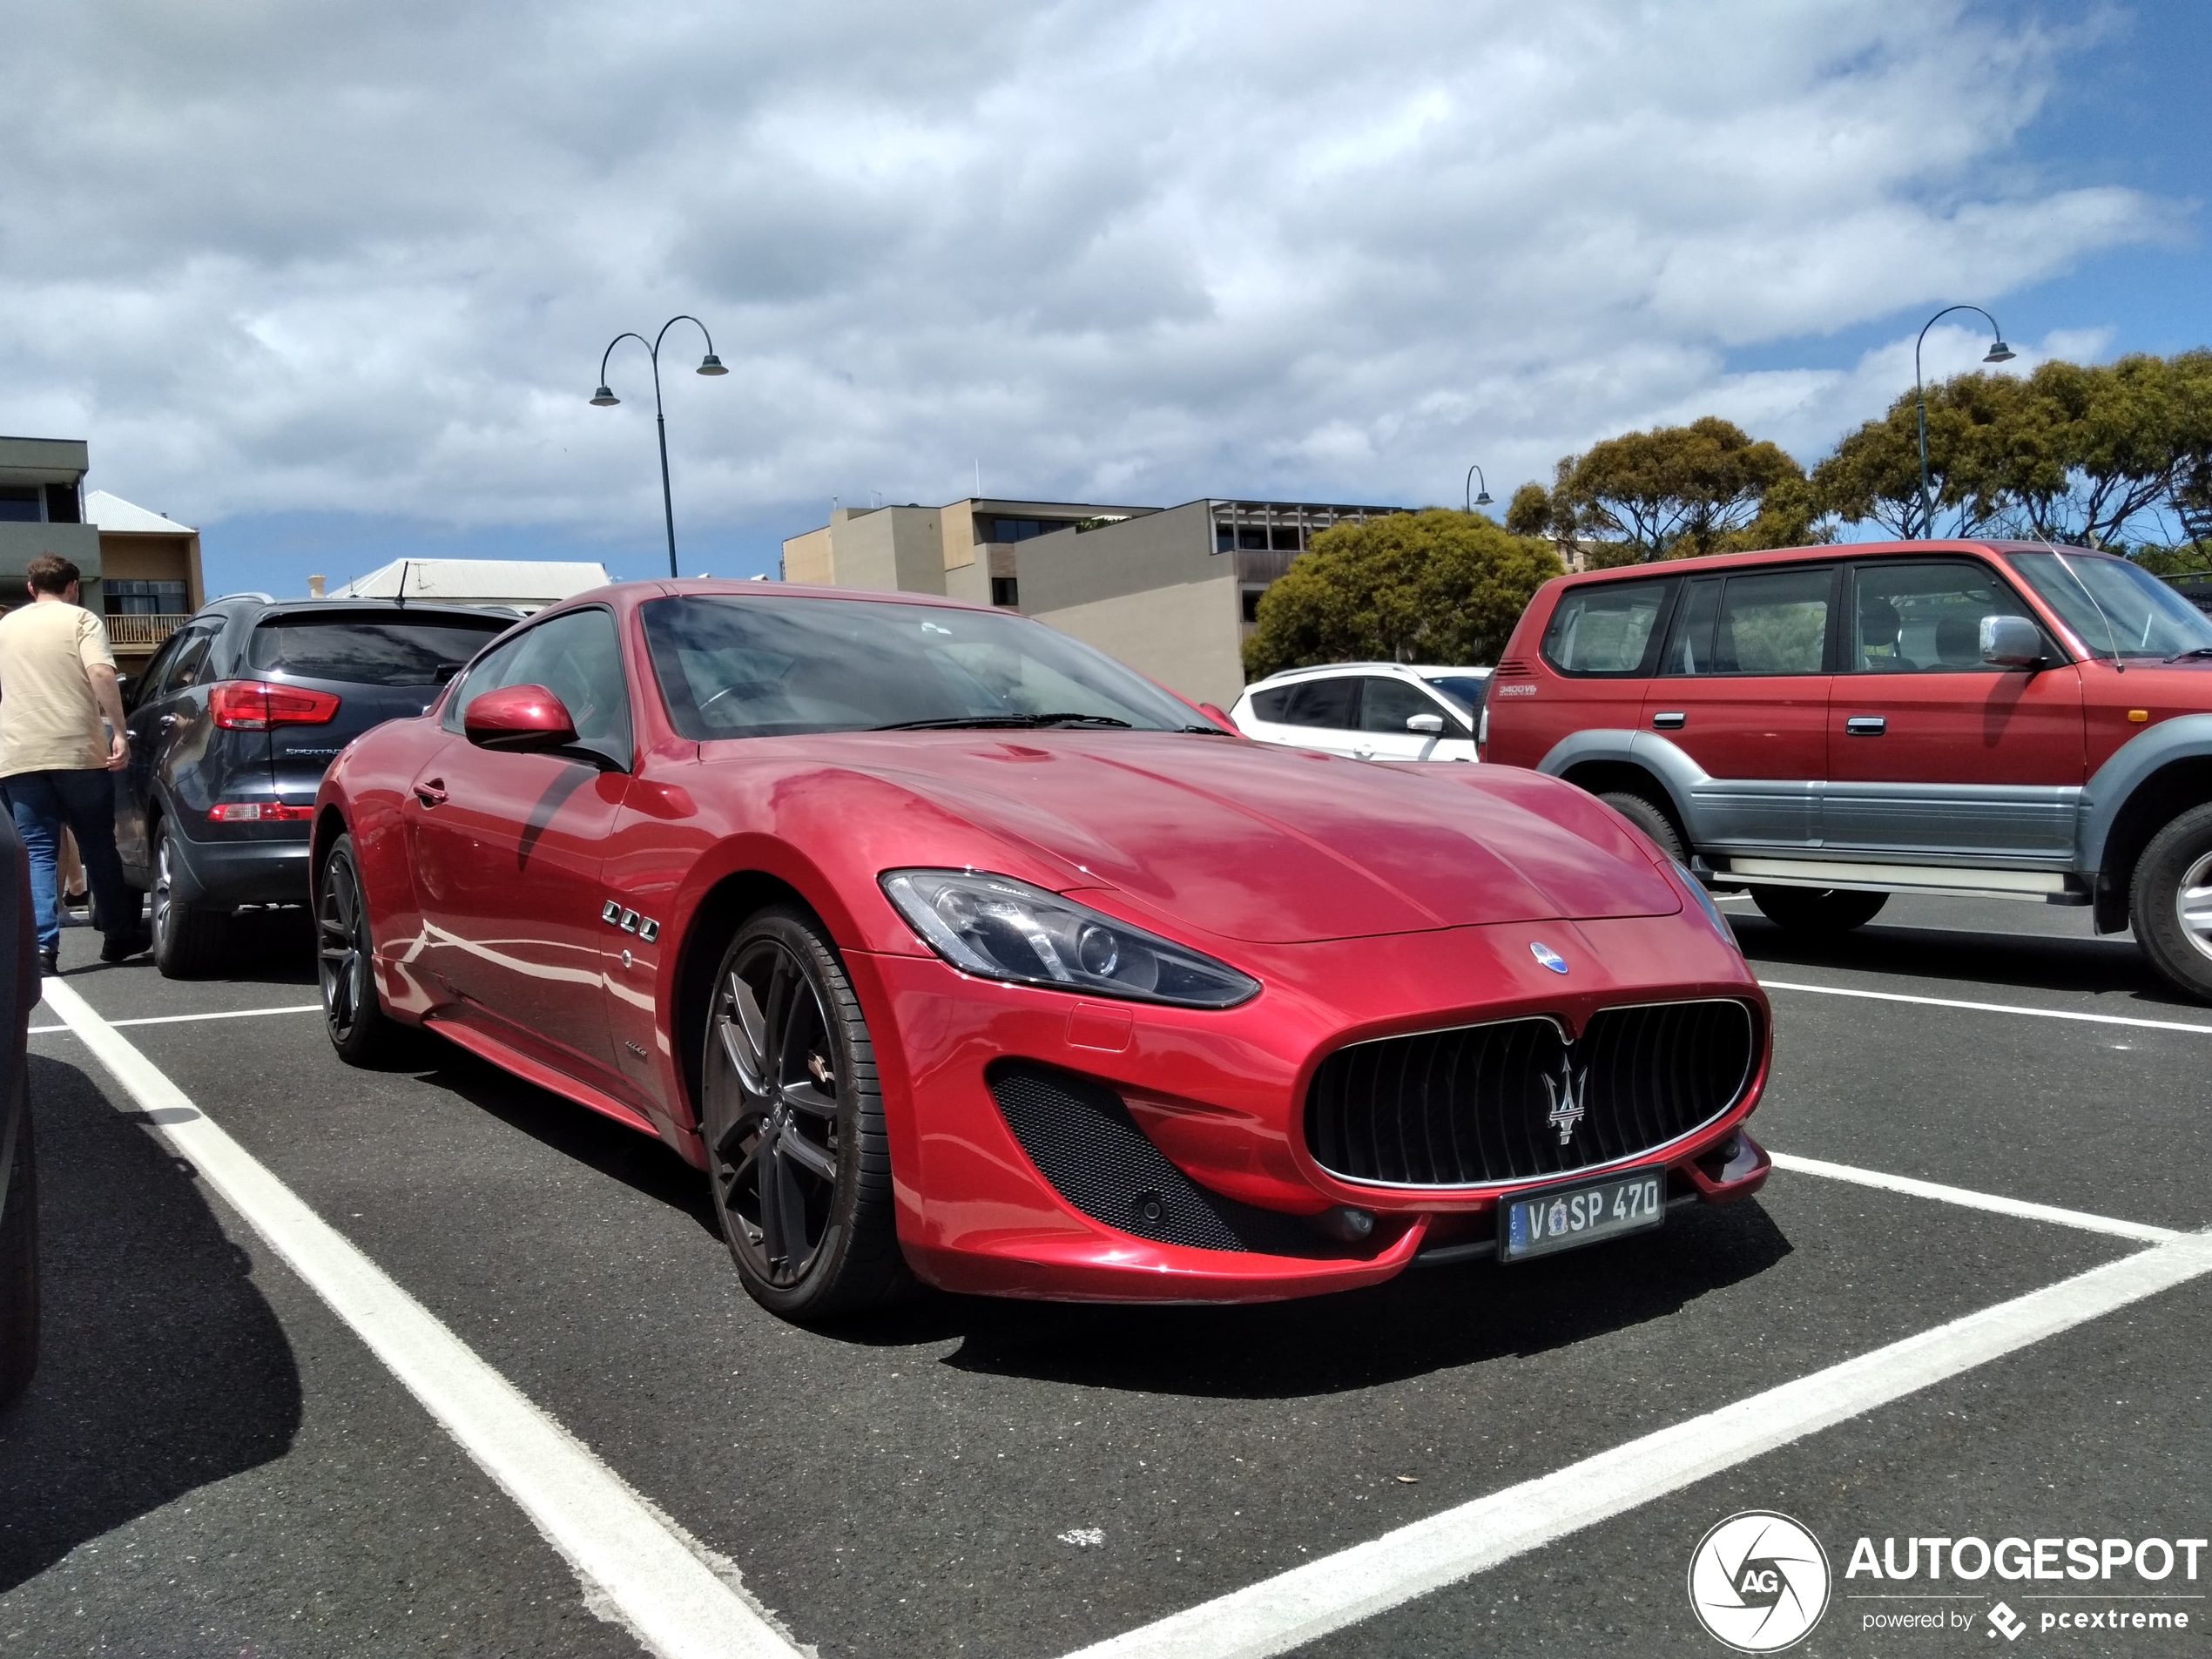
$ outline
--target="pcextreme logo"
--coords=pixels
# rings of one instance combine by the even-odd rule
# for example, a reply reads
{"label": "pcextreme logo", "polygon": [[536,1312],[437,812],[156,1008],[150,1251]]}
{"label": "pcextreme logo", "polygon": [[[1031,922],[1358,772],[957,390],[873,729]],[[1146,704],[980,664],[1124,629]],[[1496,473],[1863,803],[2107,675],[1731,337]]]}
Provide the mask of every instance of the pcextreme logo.
{"label": "pcextreme logo", "polygon": [[1814,1534],[1794,1520],[1774,1512],[1748,1511],[1728,1517],[1709,1530],[1694,1550],[1688,1575],[1690,1604],[1702,1626],[1716,1640],[1740,1653],[1777,1653],[1804,1639],[1820,1620],[1831,1596],[1831,1570],[1825,1553]]}

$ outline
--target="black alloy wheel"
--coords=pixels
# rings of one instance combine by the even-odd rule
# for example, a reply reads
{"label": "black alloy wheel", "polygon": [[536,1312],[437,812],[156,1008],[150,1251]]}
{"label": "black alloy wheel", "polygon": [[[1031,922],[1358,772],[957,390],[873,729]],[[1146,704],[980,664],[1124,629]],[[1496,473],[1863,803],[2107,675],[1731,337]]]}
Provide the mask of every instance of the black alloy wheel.
{"label": "black alloy wheel", "polygon": [[317,973],[327,1035],[341,1059],[354,1065],[373,1065],[393,1055],[407,1034],[381,1008],[374,983],[372,941],[366,900],[350,835],[339,836],[325,860],[316,896]]}
{"label": "black alloy wheel", "polygon": [[1889,895],[1881,891],[1763,887],[1750,887],[1751,899],[1768,919],[1789,931],[1816,937],[1837,935],[1865,925],[1883,909]]}
{"label": "black alloy wheel", "polygon": [[152,830],[152,949],[158,970],[167,979],[194,979],[207,976],[219,967],[227,942],[229,912],[179,900],[174,891],[177,861],[173,848],[174,835],[165,819],[158,819]]}
{"label": "black alloy wheel", "polygon": [[778,907],[749,920],[726,949],[716,976],[703,1060],[702,1130],[717,1216],[745,1289],[762,1305],[789,1318],[819,1319],[880,1306],[904,1285],[907,1272],[895,1235],[887,1140],[872,1046],[849,980],[819,923],[796,909]]}

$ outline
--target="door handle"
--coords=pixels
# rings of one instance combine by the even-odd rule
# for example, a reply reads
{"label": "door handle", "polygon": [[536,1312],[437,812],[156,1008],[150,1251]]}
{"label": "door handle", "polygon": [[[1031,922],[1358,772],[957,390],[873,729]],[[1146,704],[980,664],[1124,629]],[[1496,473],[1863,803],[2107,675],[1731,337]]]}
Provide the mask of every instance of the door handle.
{"label": "door handle", "polygon": [[1365,759],[1372,758],[1375,752],[1372,745],[1366,744],[1356,745],[1352,752],[1355,758]]}
{"label": "door handle", "polygon": [[1678,730],[1686,726],[1686,711],[1655,711],[1650,723],[1655,730]]}
{"label": "door handle", "polygon": [[158,725],[165,730],[180,723],[182,717],[173,713],[164,713],[158,717]]}
{"label": "door handle", "polygon": [[1867,736],[1885,734],[1886,724],[1885,716],[1856,716],[1847,718],[1844,724],[1847,734]]}
{"label": "door handle", "polygon": [[418,782],[414,787],[414,792],[421,804],[426,808],[434,807],[447,801],[448,794],[442,779],[429,779]]}

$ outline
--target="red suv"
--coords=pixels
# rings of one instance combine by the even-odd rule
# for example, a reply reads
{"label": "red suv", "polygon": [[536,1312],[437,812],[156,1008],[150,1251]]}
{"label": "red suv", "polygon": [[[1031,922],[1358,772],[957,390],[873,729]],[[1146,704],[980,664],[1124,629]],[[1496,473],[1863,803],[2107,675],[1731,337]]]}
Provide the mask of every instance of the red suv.
{"label": "red suv", "polygon": [[1832,932],[1861,925],[1904,890],[2093,906],[2101,933],[2130,926],[2157,968],[2189,994],[2212,1001],[2212,619],[2138,567],[2109,554],[2034,543],[1959,541],[1828,546],[1718,556],[1566,577],[1547,584],[1526,610],[1492,679],[1480,734],[1484,759],[1561,775],[1598,794],[1715,887],[1746,887],[1768,917],[1791,928]]}

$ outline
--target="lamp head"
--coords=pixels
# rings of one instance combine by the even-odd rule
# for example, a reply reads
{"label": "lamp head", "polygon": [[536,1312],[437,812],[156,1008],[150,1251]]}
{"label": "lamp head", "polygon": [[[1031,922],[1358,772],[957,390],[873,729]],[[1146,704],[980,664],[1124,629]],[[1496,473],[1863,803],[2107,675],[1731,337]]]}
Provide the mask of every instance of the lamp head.
{"label": "lamp head", "polygon": [[1994,341],[1989,352],[1982,361],[1986,363],[1995,364],[2013,360],[2017,354],[2000,337]]}
{"label": "lamp head", "polygon": [[727,374],[728,370],[715,354],[710,353],[704,358],[696,372],[702,376],[720,376]]}
{"label": "lamp head", "polygon": [[1493,496],[1485,489],[1478,494],[1474,499],[1475,506],[1486,506],[1493,504]]}
{"label": "lamp head", "polygon": [[610,407],[617,405],[620,401],[612,393],[609,387],[603,385],[598,387],[592,396],[589,401],[591,405],[597,407]]}

